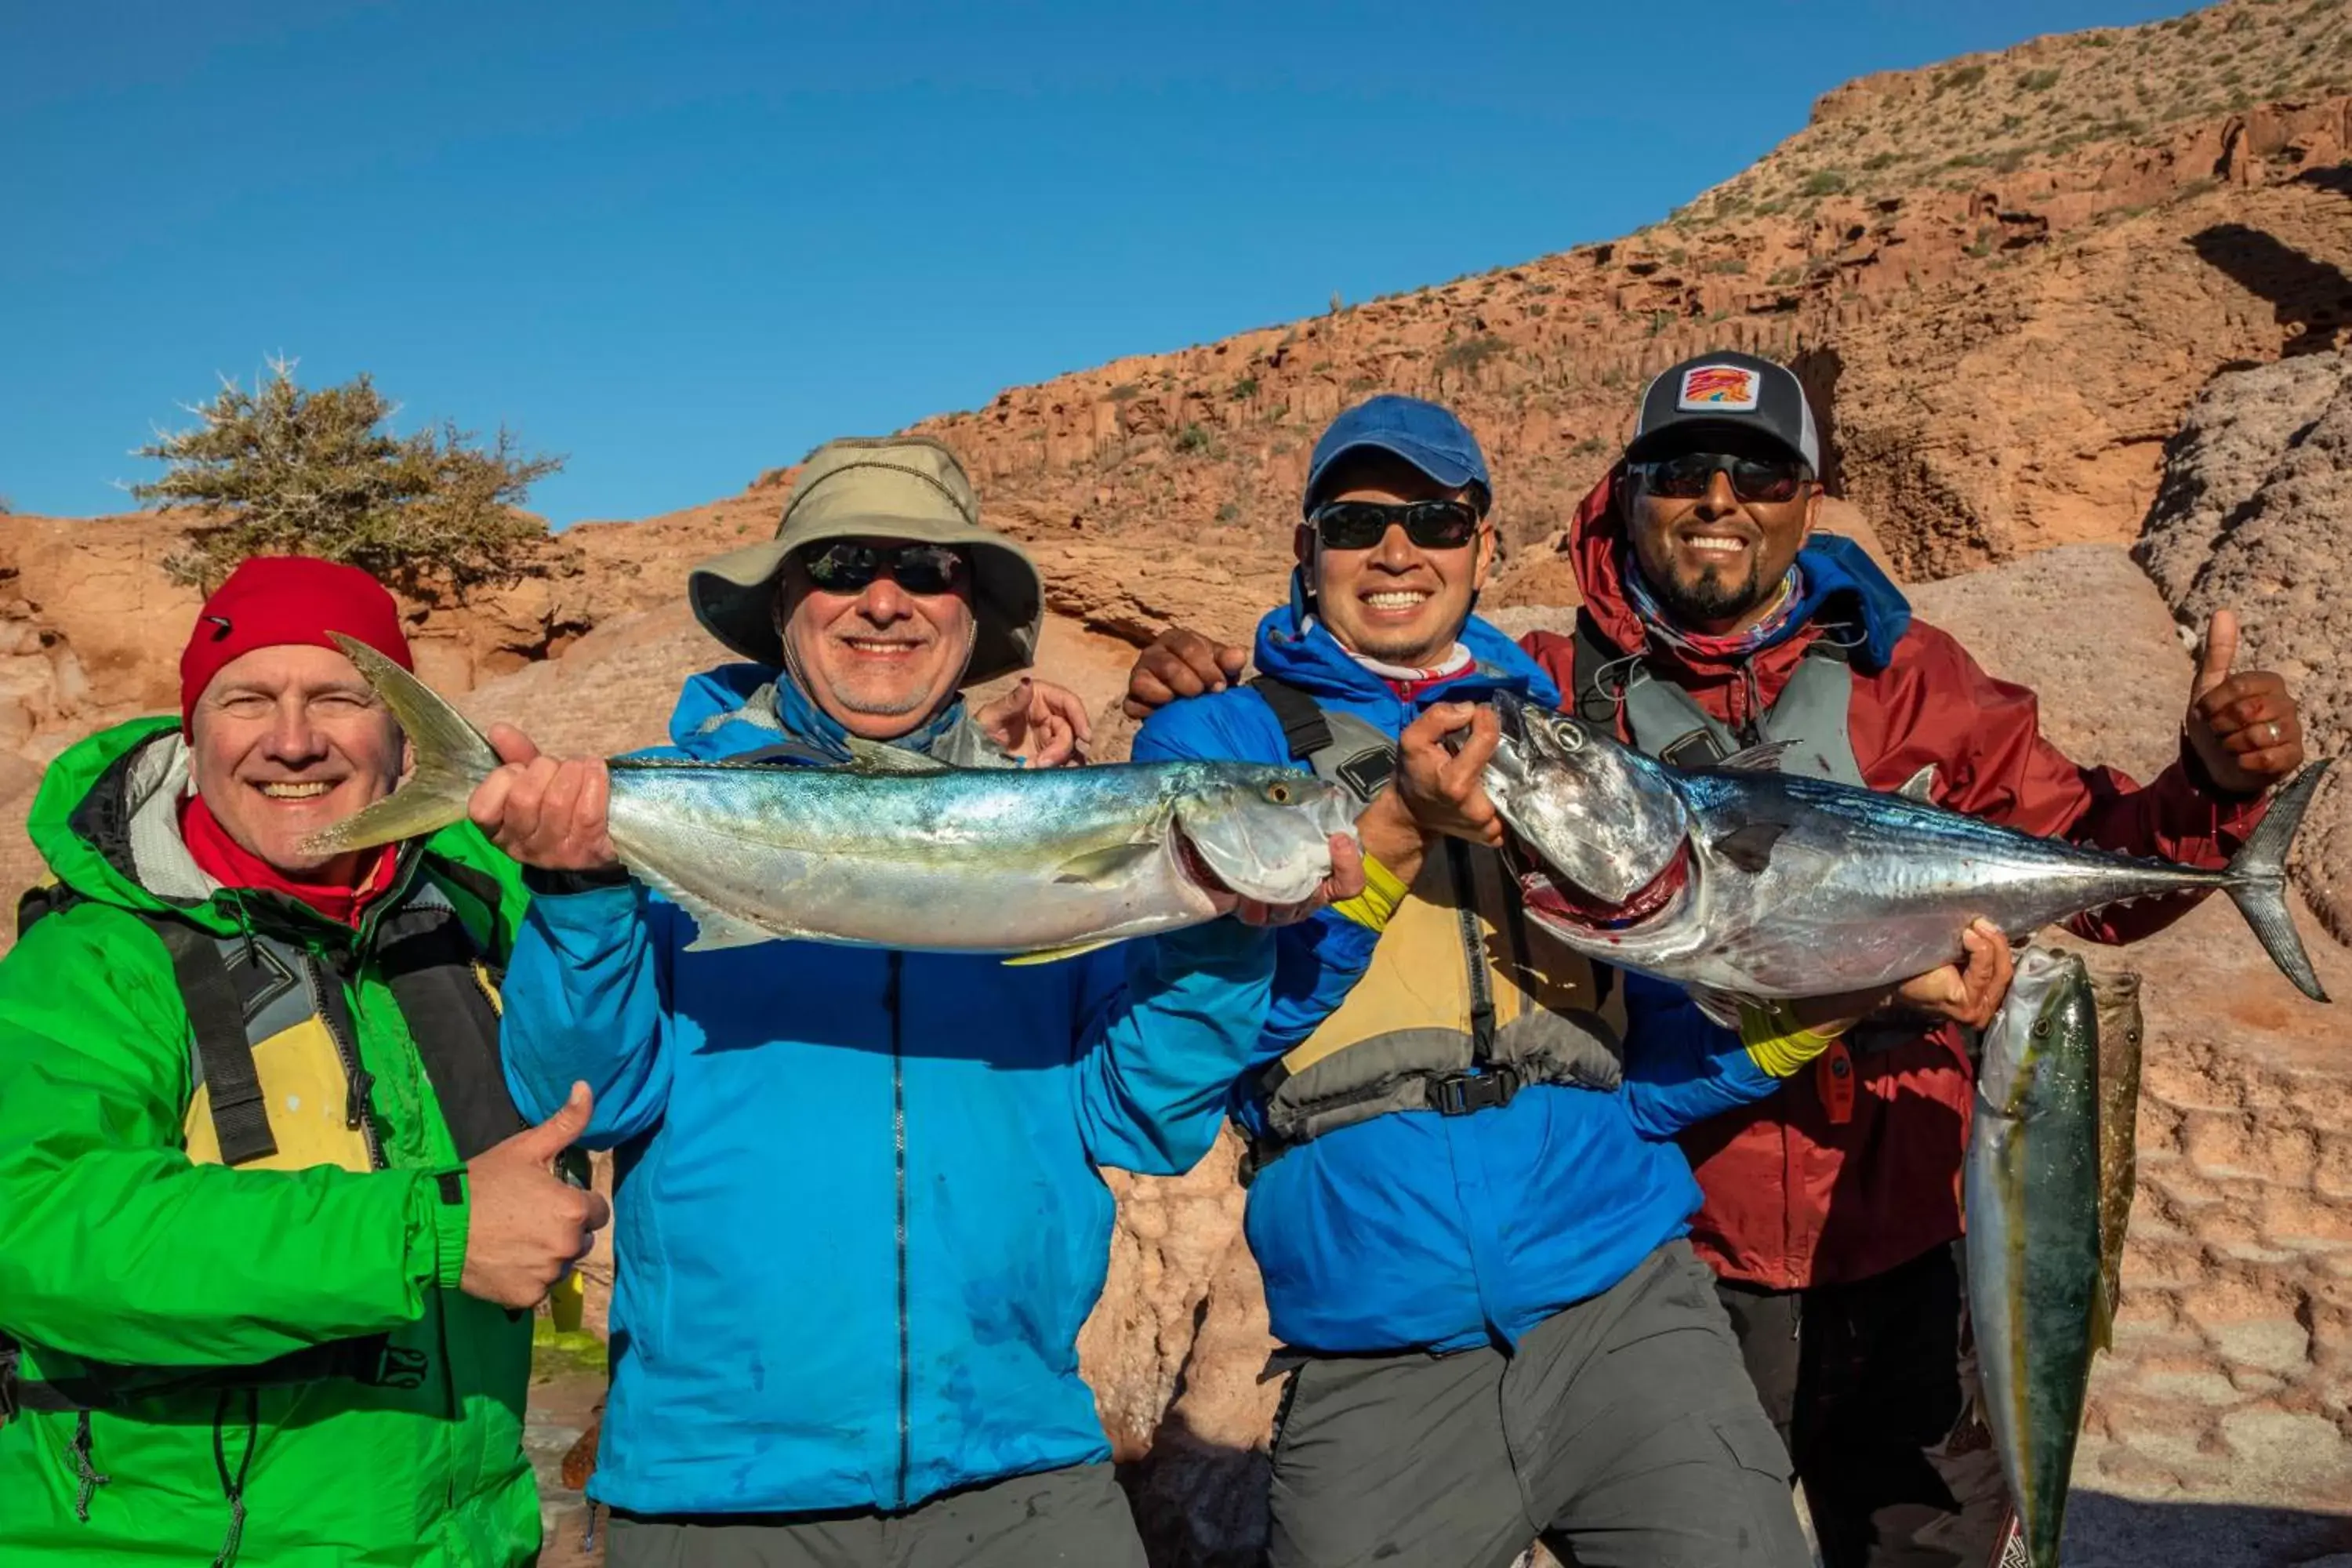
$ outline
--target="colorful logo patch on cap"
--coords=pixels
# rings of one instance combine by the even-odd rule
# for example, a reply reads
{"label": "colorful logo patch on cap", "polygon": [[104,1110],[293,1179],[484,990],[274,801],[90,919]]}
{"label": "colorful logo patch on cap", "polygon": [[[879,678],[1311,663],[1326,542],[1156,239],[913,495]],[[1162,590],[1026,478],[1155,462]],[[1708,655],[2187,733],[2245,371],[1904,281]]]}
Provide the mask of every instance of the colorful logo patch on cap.
{"label": "colorful logo patch on cap", "polygon": [[1696,367],[1684,374],[1677,406],[1683,410],[1753,411],[1758,407],[1760,381],[1758,372],[1738,366],[1719,364]]}

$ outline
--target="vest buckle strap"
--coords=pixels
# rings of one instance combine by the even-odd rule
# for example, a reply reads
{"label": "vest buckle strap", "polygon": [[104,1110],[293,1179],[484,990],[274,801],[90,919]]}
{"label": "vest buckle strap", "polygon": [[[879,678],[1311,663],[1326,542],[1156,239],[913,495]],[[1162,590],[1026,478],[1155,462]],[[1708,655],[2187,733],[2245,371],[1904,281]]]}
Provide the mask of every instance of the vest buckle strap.
{"label": "vest buckle strap", "polygon": [[1455,1072],[1431,1076],[1426,1081],[1429,1108],[1444,1116],[1454,1117],[1508,1105],[1522,1086],[1518,1074],[1508,1066],[1494,1065],[1480,1072]]}
{"label": "vest buckle strap", "polygon": [[386,1345],[373,1375],[362,1380],[376,1385],[404,1390],[413,1390],[422,1386],[430,1360],[425,1352],[406,1348]]}

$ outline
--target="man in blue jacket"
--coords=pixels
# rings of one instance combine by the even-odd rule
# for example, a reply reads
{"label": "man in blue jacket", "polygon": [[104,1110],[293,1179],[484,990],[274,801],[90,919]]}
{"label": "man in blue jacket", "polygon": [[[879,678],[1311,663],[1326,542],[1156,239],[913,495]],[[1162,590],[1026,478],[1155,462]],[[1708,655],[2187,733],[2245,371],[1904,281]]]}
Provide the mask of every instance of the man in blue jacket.
{"label": "man in blue jacket", "polygon": [[[1144,1563],[1075,1347],[1107,1268],[1112,1201],[1095,1167],[1182,1173],[1211,1146],[1232,1079],[1262,1028],[1273,957],[1267,935],[1227,919],[1058,963],[1010,967],[993,957],[874,951],[793,942],[689,952],[693,920],[617,869],[604,823],[609,784],[600,763],[540,758],[520,735],[500,733],[509,763],[476,794],[473,817],[529,868],[536,894],[506,984],[505,1058],[518,1106],[554,1108],[581,1079],[594,1092],[586,1145],[618,1148],[612,1382],[592,1497],[612,1508],[611,1568],[690,1563],[769,1568],[972,1568]],[[719,640],[751,658],[690,679],[670,723],[676,756],[786,761],[853,734],[968,766],[1009,765],[955,698],[958,688],[1028,664],[1042,617],[1042,583],[1024,552],[982,526],[965,472],[938,442],[903,439],[830,443],[799,476],[775,541],[708,562],[688,581],[696,615]],[[1351,841],[1335,838],[1330,895],[1358,891]],[[1260,923],[1307,912],[1245,910]]]}
{"label": "man in blue jacket", "polygon": [[[1274,1443],[1271,1559],[1276,1568],[1502,1568],[1538,1535],[1585,1565],[1803,1568],[1810,1561],[1790,1502],[1787,1453],[1759,1408],[1708,1271],[1684,1239],[1699,1194],[1674,1133],[1769,1092],[1827,1044],[1827,1032],[1741,1039],[1706,1022],[1675,988],[1590,966],[1525,922],[1499,855],[1503,828],[1476,780],[1497,739],[1492,710],[1469,705],[1500,689],[1556,708],[1557,686],[1513,641],[1470,613],[1495,556],[1487,468],[1473,435],[1443,407],[1390,395],[1342,413],[1312,454],[1291,601],[1259,624],[1254,682],[1232,689],[1239,652],[1139,665],[1129,709],[1213,688],[1152,712],[1134,744],[1138,760],[1185,756],[1298,762],[1358,790],[1367,892],[1280,934],[1269,1026],[1235,1096],[1254,1172],[1245,1223],[1291,1375]],[[1825,1023],[1865,1004],[1836,997],[1803,1012]],[[1467,726],[1468,742],[1449,753],[1444,737]]]}

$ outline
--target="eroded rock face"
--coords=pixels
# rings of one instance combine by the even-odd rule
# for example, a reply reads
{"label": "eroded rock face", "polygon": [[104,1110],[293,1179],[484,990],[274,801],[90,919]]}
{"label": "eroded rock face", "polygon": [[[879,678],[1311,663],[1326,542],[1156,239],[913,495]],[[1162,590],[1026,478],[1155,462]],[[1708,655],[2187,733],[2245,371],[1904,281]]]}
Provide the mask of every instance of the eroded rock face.
{"label": "eroded rock face", "polygon": [[[2286,676],[2302,706],[2311,755],[2340,757],[2352,750],[2352,601],[2344,591],[2344,563],[2352,549],[2352,358],[2340,352],[2305,355],[2216,377],[2200,396],[2182,432],[2169,447],[2165,482],[2147,521],[2137,551],[2179,618],[2200,628],[2215,610],[2233,609],[2242,627],[2238,668],[2273,668]],[[2311,809],[2299,846],[2297,878],[2330,931],[2352,941],[2352,795],[2342,779],[2330,779]]]}

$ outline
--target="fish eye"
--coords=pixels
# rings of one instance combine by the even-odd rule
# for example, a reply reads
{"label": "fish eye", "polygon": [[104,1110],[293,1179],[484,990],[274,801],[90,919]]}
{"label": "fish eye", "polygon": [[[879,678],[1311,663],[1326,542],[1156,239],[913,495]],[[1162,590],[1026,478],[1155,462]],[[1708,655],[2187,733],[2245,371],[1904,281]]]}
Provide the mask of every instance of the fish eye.
{"label": "fish eye", "polygon": [[1293,796],[1293,791],[1289,783],[1278,781],[1266,785],[1265,795],[1268,801],[1276,805],[1289,805]]}
{"label": "fish eye", "polygon": [[1580,749],[1584,742],[1584,737],[1580,727],[1572,722],[1558,721],[1551,726],[1553,736],[1564,751],[1573,752]]}

